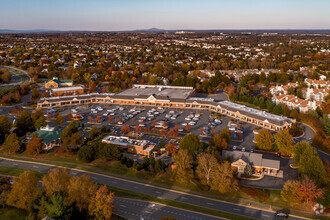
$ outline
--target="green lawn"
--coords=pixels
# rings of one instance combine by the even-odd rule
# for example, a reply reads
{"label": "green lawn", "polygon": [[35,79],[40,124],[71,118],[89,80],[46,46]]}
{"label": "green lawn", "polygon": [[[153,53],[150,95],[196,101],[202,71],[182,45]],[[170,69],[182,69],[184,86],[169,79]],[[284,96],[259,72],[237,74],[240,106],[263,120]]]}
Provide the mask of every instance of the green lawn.
{"label": "green lawn", "polygon": [[[4,175],[13,176],[19,176],[23,171],[24,173],[25,169],[15,168],[10,167],[6,167],[0,166],[0,174]],[[43,174],[43,173],[38,172],[34,171],[33,171],[40,179]]]}
{"label": "green lawn", "polygon": [[28,214],[28,213],[23,210],[11,207],[7,207],[5,208],[0,208],[0,219],[9,220],[25,220]]}

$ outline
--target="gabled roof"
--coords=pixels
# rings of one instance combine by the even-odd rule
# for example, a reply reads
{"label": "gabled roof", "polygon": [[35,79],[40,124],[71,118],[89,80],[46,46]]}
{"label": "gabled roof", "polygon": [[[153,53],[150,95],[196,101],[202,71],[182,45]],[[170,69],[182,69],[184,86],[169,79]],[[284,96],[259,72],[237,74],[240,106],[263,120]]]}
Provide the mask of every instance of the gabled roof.
{"label": "gabled roof", "polygon": [[48,144],[55,140],[59,139],[62,132],[62,130],[57,127],[53,130],[55,131],[42,130],[38,130],[32,133],[27,137],[31,138],[34,134],[38,134],[38,137],[43,139],[43,142],[46,144]]}

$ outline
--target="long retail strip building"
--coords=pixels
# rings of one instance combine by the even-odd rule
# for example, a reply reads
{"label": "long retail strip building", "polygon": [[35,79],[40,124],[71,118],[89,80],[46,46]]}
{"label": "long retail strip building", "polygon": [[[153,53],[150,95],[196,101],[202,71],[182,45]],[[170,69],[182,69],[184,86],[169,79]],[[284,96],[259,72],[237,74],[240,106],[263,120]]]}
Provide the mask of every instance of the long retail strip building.
{"label": "long retail strip building", "polygon": [[290,127],[296,120],[289,118],[273,114],[228,101],[223,101],[217,102],[210,98],[204,98],[194,97],[196,93],[195,89],[191,87],[154,85],[133,85],[133,87],[118,93],[93,93],[69,96],[62,96],[45,98],[41,98],[38,103],[38,108],[60,107],[65,106],[96,103],[106,104],[152,106],[173,108],[194,109],[205,109],[232,117],[270,130],[278,131]]}

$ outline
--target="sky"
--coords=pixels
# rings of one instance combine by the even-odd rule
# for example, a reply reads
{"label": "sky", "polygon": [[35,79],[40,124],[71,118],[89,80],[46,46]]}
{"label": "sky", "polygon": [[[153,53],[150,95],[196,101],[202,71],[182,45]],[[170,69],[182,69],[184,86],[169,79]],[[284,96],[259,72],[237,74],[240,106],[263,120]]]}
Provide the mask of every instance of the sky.
{"label": "sky", "polygon": [[25,30],[39,29],[56,30],[79,30],[102,31],[117,31],[156,28],[169,30],[190,29],[206,30],[207,29],[330,29],[330,0],[0,0],[0,29]]}

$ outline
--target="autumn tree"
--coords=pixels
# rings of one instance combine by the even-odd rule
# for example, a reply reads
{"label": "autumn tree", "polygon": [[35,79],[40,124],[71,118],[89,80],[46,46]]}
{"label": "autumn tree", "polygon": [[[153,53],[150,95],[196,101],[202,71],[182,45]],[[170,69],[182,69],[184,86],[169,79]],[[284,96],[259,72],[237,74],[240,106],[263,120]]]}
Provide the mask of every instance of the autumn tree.
{"label": "autumn tree", "polygon": [[188,150],[182,149],[180,149],[177,153],[173,154],[172,157],[173,161],[176,166],[174,170],[174,174],[176,178],[177,179],[181,181],[188,180],[192,178],[193,177],[193,173],[192,166],[193,160],[192,156],[188,153]]}
{"label": "autumn tree", "polygon": [[83,209],[87,209],[90,202],[97,190],[97,185],[89,178],[91,177],[85,174],[84,174],[80,176],[81,177],[75,176],[71,177],[69,182],[68,189],[68,200],[69,204],[71,204],[75,203],[75,204],[79,211],[82,211]]}
{"label": "autumn tree", "polygon": [[35,155],[34,156],[38,155],[42,152],[44,145],[43,141],[38,136],[38,134],[34,134],[31,138],[31,139],[28,143],[26,147],[26,151],[31,155]]}
{"label": "autumn tree", "polygon": [[285,129],[274,135],[275,145],[278,151],[285,155],[290,155],[293,153],[294,145],[293,146],[294,141],[292,136],[290,134],[288,129]]}
{"label": "autumn tree", "polygon": [[114,205],[113,206],[114,198],[114,193],[109,191],[106,185],[102,185],[93,197],[89,204],[88,210],[90,215],[95,217],[95,219],[101,219],[99,220],[107,219],[111,219],[112,212]]}
{"label": "autumn tree", "polygon": [[169,155],[171,155],[177,152],[177,148],[176,144],[172,143],[173,142],[168,142],[165,147],[165,148]]}
{"label": "autumn tree", "polygon": [[265,150],[270,150],[272,149],[273,141],[273,137],[271,133],[267,130],[266,129],[262,129],[258,131],[258,133],[255,138],[255,141],[257,145],[258,149]]}
{"label": "autumn tree", "polygon": [[220,152],[225,149],[227,149],[228,145],[227,147],[227,142],[225,138],[224,138],[219,134],[214,134],[211,138],[210,143],[211,148],[212,146],[212,150],[215,150]]}
{"label": "autumn tree", "polygon": [[196,171],[197,175],[202,182],[203,183],[209,185],[210,181],[210,178],[213,177],[218,165],[218,161],[217,160],[212,154],[206,153],[202,153],[197,156],[197,160],[198,164]]}
{"label": "autumn tree", "polygon": [[7,205],[22,209],[29,210],[31,204],[33,200],[35,200],[38,196],[40,192],[40,189],[37,184],[39,180],[38,178],[33,171],[23,171],[25,172],[21,173],[17,179],[15,179],[12,189],[8,195],[6,203],[7,203]]}
{"label": "autumn tree", "polygon": [[216,190],[217,190],[221,193],[226,193],[235,190],[237,187],[237,182],[236,182],[234,177],[232,168],[231,167],[231,163],[227,161],[224,161],[216,167],[215,171],[214,178],[212,178],[210,183],[211,189]]}
{"label": "autumn tree", "polygon": [[57,114],[59,115],[57,116],[55,122],[58,124],[60,124],[64,123],[64,119],[62,115],[61,114]]}
{"label": "autumn tree", "polygon": [[126,125],[124,126],[122,126],[121,130],[124,134],[128,134],[126,133],[130,132],[131,128],[130,130],[130,126]]}
{"label": "autumn tree", "polygon": [[303,199],[308,204],[312,205],[318,198],[322,197],[323,194],[322,189],[318,188],[318,187],[314,181],[306,176],[304,176],[300,182],[300,189],[302,193]]}
{"label": "autumn tree", "polygon": [[89,92],[92,93],[96,92],[97,90],[96,83],[93,81],[91,81],[90,84]]}
{"label": "autumn tree", "polygon": [[0,118],[0,144],[4,141],[7,134],[9,134],[9,132],[11,128],[11,123],[6,115],[1,115]]}
{"label": "autumn tree", "polygon": [[188,133],[189,131],[190,133],[191,127],[188,123],[185,127],[185,129]]}
{"label": "autumn tree", "polygon": [[10,153],[14,153],[19,151],[21,146],[20,147],[20,142],[16,134],[15,133],[11,133],[13,134],[8,135],[5,140],[5,141],[2,146],[5,150],[6,152]]}
{"label": "autumn tree", "polygon": [[51,195],[56,192],[66,192],[68,187],[69,181],[70,181],[69,170],[65,168],[55,168],[48,171],[48,173],[42,177],[42,184],[45,189],[47,195]]}
{"label": "autumn tree", "polygon": [[232,142],[231,141],[231,137],[228,129],[227,128],[223,128],[220,132],[221,137],[227,140],[225,141],[228,143]]}
{"label": "autumn tree", "polygon": [[281,196],[283,200],[284,201],[288,203],[298,205],[302,203],[303,201],[303,196],[300,188],[300,184],[299,181],[293,180],[288,180],[285,184],[283,189],[281,191]]}

